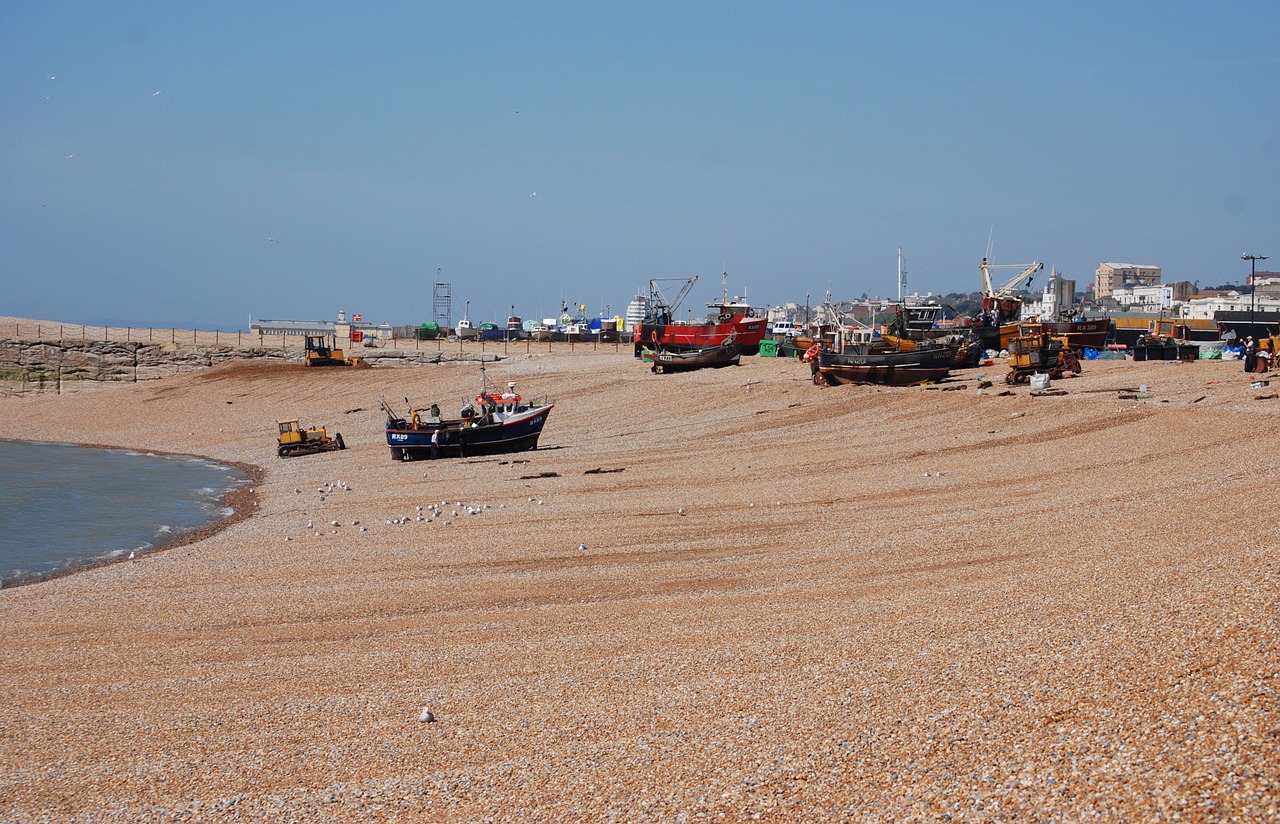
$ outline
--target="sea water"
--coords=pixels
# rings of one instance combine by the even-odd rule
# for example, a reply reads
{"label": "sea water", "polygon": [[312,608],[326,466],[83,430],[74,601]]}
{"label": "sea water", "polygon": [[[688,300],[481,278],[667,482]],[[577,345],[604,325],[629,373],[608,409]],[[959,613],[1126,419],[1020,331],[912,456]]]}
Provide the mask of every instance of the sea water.
{"label": "sea water", "polygon": [[129,450],[101,449],[56,444],[0,441],[0,586],[8,586],[160,547],[187,531],[231,514],[223,504],[224,495],[248,480],[239,469],[202,458],[148,454]]}

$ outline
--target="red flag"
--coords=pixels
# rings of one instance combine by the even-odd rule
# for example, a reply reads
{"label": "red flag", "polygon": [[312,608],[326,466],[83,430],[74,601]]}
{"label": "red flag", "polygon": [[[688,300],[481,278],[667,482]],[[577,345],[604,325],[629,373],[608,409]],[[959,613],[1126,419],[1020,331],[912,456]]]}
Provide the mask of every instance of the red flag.
{"label": "red flag", "polygon": [[362,319],[362,314],[356,313],[352,315],[353,322],[360,322]]}

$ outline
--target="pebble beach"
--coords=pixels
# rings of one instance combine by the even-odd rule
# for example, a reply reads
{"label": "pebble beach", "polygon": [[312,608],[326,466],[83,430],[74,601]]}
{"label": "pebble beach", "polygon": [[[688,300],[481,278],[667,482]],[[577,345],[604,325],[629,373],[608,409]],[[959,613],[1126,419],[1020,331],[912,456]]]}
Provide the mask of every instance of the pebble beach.
{"label": "pebble beach", "polygon": [[[555,404],[537,451],[469,459],[393,463],[383,437],[379,397],[397,409],[436,402],[451,415],[480,388],[477,361],[315,370],[293,363],[236,361],[159,380],[0,396],[0,438],[69,442],[206,456],[254,471],[229,521],[155,553],[0,592],[0,821],[1260,821],[1280,819],[1280,535],[1269,508],[1280,467],[1280,379],[1244,374],[1238,361],[1157,362],[1085,361],[1081,375],[1053,382],[1054,395],[1003,385],[1004,364],[955,372],[944,384],[922,387],[816,387],[798,361],[750,356],[737,367],[655,376],[622,345],[547,351],[515,350],[485,370],[494,383]],[[343,434],[347,450],[286,459],[275,456],[276,420],[287,417]]]}

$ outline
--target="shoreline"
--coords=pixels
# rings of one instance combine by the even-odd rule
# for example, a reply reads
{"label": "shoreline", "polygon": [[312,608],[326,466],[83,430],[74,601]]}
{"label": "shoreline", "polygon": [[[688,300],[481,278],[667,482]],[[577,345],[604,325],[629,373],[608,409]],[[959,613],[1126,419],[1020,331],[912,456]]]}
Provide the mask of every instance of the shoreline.
{"label": "shoreline", "polygon": [[221,465],[232,466],[244,473],[244,478],[235,482],[235,486],[222,495],[218,506],[231,512],[207,523],[171,534],[170,539],[141,551],[136,557],[88,557],[71,565],[47,572],[4,581],[0,586],[0,590],[8,590],[56,579],[156,554],[200,542],[250,517],[254,508],[259,505],[256,488],[267,472],[259,466],[184,452],[168,452],[151,449],[135,449],[131,447],[64,441],[31,440],[0,437],[0,441],[16,443],[46,444],[116,451],[133,451],[148,455],[181,458],[194,458]]}

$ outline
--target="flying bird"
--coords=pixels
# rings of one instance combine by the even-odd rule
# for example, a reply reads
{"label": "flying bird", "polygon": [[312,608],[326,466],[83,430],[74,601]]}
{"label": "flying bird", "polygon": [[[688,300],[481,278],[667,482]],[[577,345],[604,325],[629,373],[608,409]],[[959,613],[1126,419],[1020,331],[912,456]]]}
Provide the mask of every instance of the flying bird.
{"label": "flying bird", "polygon": [[71,159],[77,156],[77,153],[73,153],[66,156],[65,159]]}
{"label": "flying bird", "polygon": [[279,244],[279,241],[273,237],[268,237],[265,239],[269,242],[275,243]]}
{"label": "flying bird", "polygon": [[535,191],[530,194],[531,199],[532,198],[536,198],[537,196],[537,192]]}
{"label": "flying bird", "polygon": [[161,94],[161,92],[162,91],[158,90],[154,92],[153,92],[151,96],[157,96]]}

